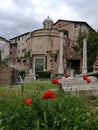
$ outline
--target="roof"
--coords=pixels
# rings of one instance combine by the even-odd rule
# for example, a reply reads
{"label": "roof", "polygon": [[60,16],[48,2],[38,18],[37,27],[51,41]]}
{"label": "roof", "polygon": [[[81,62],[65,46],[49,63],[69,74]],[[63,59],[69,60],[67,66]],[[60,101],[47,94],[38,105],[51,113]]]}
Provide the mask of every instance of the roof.
{"label": "roof", "polygon": [[52,22],[53,24],[53,20],[49,18],[49,15],[43,22],[43,23],[46,22]]}
{"label": "roof", "polygon": [[86,25],[90,28],[95,32],[95,31],[87,22],[83,21],[76,21],[66,20],[58,19],[60,20],[56,20],[58,21],[53,24],[55,25],[60,21],[64,22],[77,23],[81,23]]}
{"label": "roof", "polygon": [[0,36],[0,38],[4,40],[5,41],[9,42],[10,41],[5,38]]}
{"label": "roof", "polygon": [[9,40],[12,40],[19,37],[29,34],[31,32],[27,32],[27,33],[22,34],[12,38]]}

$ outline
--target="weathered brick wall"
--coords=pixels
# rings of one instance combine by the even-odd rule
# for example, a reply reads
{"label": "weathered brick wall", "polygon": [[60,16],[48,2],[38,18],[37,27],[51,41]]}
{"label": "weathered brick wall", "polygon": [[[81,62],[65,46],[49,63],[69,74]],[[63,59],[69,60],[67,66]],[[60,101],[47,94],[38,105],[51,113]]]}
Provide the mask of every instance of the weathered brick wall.
{"label": "weathered brick wall", "polygon": [[11,78],[12,72],[11,74],[11,69],[7,67],[0,67],[0,86],[9,85],[11,84]]}

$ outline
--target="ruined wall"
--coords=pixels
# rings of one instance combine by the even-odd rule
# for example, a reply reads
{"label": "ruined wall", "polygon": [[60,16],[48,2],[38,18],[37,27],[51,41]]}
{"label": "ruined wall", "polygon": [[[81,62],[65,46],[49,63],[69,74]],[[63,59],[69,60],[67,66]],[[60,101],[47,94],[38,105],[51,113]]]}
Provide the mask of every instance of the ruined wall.
{"label": "ruined wall", "polygon": [[11,74],[11,69],[7,67],[2,67],[1,65],[0,70],[0,86],[9,85],[11,84],[11,78],[12,72]]}

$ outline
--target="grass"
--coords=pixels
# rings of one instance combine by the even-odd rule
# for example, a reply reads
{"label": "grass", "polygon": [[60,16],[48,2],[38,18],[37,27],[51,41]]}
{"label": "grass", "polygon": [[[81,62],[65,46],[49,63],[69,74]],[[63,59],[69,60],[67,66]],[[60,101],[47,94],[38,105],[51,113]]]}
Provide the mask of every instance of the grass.
{"label": "grass", "polygon": [[[31,83],[27,83],[23,84],[23,89],[20,87],[0,87],[0,130],[51,130],[98,130],[98,98],[91,95],[88,97],[80,97],[74,96],[68,93],[66,93],[62,91],[55,91],[56,97],[56,99],[52,100],[46,99],[48,100],[42,100],[42,96],[45,91],[52,89],[58,89],[58,86],[53,84],[48,80],[39,80]],[[32,98],[32,103],[28,108],[25,103],[25,99],[27,98]]]}

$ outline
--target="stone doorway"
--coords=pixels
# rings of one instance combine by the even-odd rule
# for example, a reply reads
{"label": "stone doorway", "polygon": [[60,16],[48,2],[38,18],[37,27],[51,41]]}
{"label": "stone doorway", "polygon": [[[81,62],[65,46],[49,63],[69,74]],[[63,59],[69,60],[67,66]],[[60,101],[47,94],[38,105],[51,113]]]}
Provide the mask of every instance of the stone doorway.
{"label": "stone doorway", "polygon": [[67,60],[67,67],[70,66],[71,66],[72,69],[74,69],[76,74],[80,74],[80,60]]}
{"label": "stone doorway", "polygon": [[35,72],[40,71],[44,71],[44,58],[36,58],[35,61]]}

